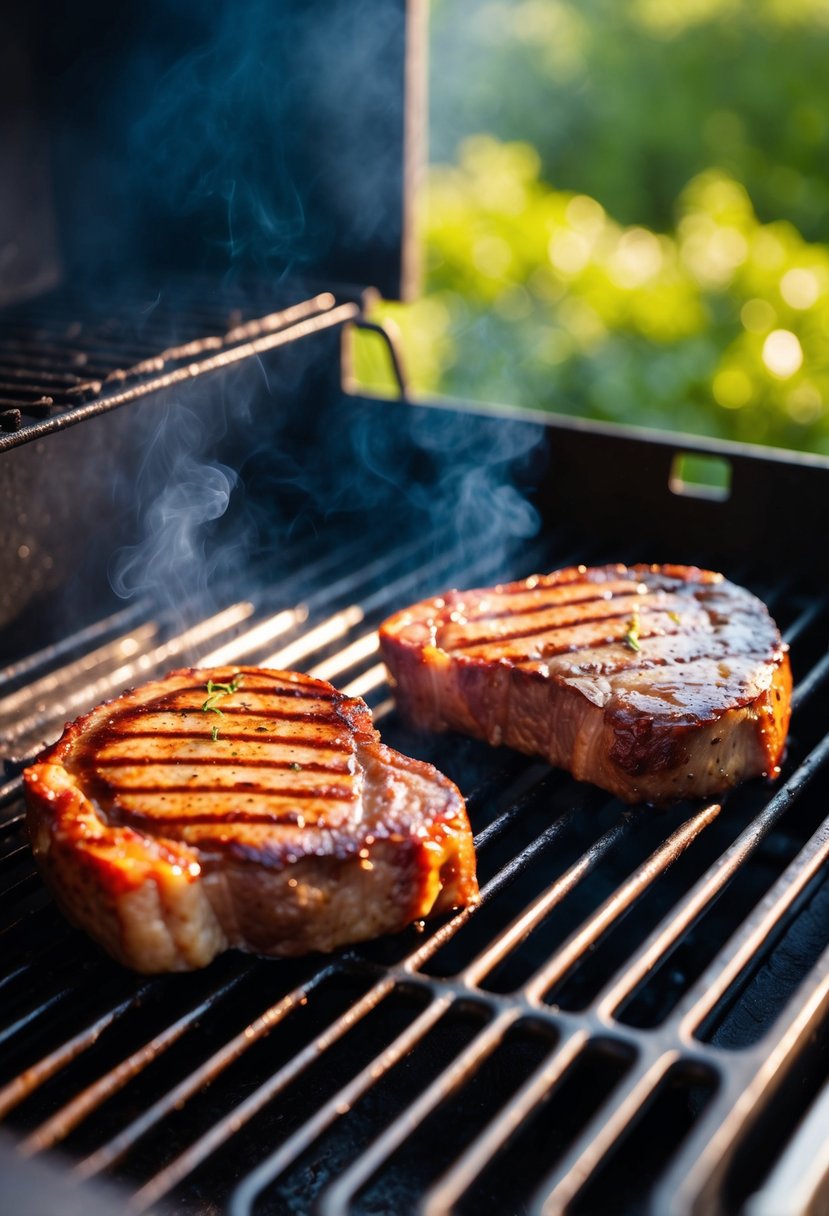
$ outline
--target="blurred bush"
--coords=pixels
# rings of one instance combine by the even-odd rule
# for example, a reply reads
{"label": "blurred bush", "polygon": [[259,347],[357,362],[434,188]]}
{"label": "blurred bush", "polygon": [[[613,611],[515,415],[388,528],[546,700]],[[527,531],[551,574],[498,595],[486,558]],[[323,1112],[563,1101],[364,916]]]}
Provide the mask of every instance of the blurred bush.
{"label": "blurred bush", "polygon": [[[683,5],[647,0],[621,5],[610,0],[522,0],[510,4],[434,0],[433,146],[445,161],[431,166],[425,205],[426,289],[413,306],[381,305],[381,313],[399,325],[416,390],[828,452],[829,249],[819,242],[829,214],[829,185],[822,159],[829,118],[829,76],[822,67],[829,47],[829,5],[815,0],[687,0]],[[375,348],[365,342],[358,347],[358,374],[364,385],[391,388]]]}

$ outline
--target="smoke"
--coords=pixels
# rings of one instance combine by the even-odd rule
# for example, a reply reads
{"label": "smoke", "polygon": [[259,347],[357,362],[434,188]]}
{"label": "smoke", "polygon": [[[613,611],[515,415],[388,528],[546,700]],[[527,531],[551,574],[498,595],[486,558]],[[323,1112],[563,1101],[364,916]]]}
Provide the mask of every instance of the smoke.
{"label": "smoke", "polygon": [[206,5],[195,0],[149,0],[141,5],[116,6],[106,21],[61,5],[44,31],[57,193],[72,274],[77,278],[139,275],[161,284],[172,272],[208,270],[215,281],[253,271],[276,283],[300,273],[377,286],[390,295],[390,283],[376,280],[385,257],[400,262],[404,4],[382,0],[224,0]]}
{"label": "smoke", "polygon": [[404,405],[359,401],[346,408],[339,424],[339,462],[356,470],[352,476],[342,475],[339,496],[341,506],[355,498],[364,514],[375,513],[403,535],[411,532],[432,537],[435,557],[450,548],[457,549],[466,564],[486,559],[495,570],[523,543],[538,533],[541,518],[531,498],[546,459],[545,430],[536,423],[478,412],[460,406]]}
{"label": "smoke", "polygon": [[527,496],[532,483],[533,463],[539,449],[541,437],[539,428],[513,420],[475,415],[463,409],[445,411],[424,406],[411,419],[412,441],[431,457],[434,487],[427,489],[428,501],[421,504],[421,509],[437,512],[440,528],[454,537],[457,544],[471,555],[476,552],[489,555],[496,564],[504,559],[516,541],[529,539],[538,532],[539,515]]}
{"label": "smoke", "polygon": [[203,438],[203,424],[195,411],[176,402],[163,408],[154,434],[149,441],[135,487],[139,513],[140,542],[117,551],[110,568],[111,587],[124,600],[151,591],[154,599],[178,605],[203,594],[214,583],[216,558],[210,558],[207,547],[207,525],[225,515],[238,477],[234,470],[220,463],[206,463],[200,456]]}
{"label": "smoke", "polygon": [[[64,111],[61,179],[76,266],[119,266],[115,286],[135,272],[146,281],[148,306],[123,333],[163,347],[192,337],[193,318],[216,318],[226,299],[246,305],[245,317],[272,311],[306,293],[297,276],[319,274],[326,289],[348,282],[385,287],[400,267],[403,72],[398,50],[404,5],[384,0],[252,0],[203,5],[193,0],[154,0],[147,6],[129,6],[89,40],[66,17],[48,35],[67,44],[66,63],[58,77],[57,104]],[[285,539],[347,520],[410,532],[412,523],[469,553],[496,556],[535,533],[539,522],[529,498],[540,428],[427,407],[393,409],[340,400],[330,378],[339,356],[334,342],[313,338],[224,376],[195,381],[176,395],[134,404],[141,468],[129,482],[114,471],[113,497],[130,520],[129,536],[108,563],[111,586],[121,599],[145,595],[172,607],[202,598],[209,607],[229,580],[245,596],[262,558],[276,571]]]}
{"label": "smoke", "polygon": [[112,510],[123,519],[124,542],[112,555],[107,566],[110,586],[121,599],[145,597],[185,619],[188,603],[203,611],[223,606],[228,598],[248,595],[256,562],[266,555],[276,558],[296,511],[287,492],[301,481],[305,446],[292,432],[304,416],[299,404],[316,348],[306,339],[283,348],[266,364],[250,357],[222,373],[197,378],[126,408],[112,417],[129,421],[133,449],[141,455],[131,468],[113,467]]}
{"label": "smoke", "polygon": [[191,3],[170,6],[169,17],[188,18],[188,43],[164,47],[157,61],[148,47],[132,68],[132,85],[125,100],[129,109],[136,94],[145,94],[146,106],[135,109],[135,120],[129,129],[130,163],[143,165],[147,175],[138,185],[148,212],[174,222],[183,218],[197,222],[208,258],[211,254],[216,265],[249,262],[261,266],[295,260],[303,247],[305,209],[286,159],[285,129],[276,119],[282,108],[275,23],[268,14],[279,6],[254,3],[215,6],[210,14],[201,15]]}

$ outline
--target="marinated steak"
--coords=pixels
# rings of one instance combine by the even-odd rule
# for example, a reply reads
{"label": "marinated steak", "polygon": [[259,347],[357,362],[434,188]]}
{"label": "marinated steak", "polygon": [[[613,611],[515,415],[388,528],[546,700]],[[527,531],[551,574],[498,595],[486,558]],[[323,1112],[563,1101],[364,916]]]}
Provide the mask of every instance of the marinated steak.
{"label": "marinated steak", "polygon": [[451,593],[422,602],[389,618],[380,629],[381,648],[401,712],[417,728],[435,731],[454,730],[542,758],[631,802],[666,803],[682,797],[718,794],[749,776],[777,776],[790,718],[791,675],[787,649],[765,606],[756,597],[713,572],[682,566],[608,566],[590,569],[581,566],[493,588]]}
{"label": "marinated steak", "polygon": [[325,682],[291,672],[235,667],[210,670],[184,669],[123,695],[68,726],[59,742],[25,773],[30,838],[39,867],[62,909],[121,962],[144,973],[201,967],[229,945],[261,954],[288,956],[337,946],[397,930],[422,916],[477,900],[474,853],[464,802],[455,786],[430,765],[410,759],[381,744],[364,701],[348,698]]}

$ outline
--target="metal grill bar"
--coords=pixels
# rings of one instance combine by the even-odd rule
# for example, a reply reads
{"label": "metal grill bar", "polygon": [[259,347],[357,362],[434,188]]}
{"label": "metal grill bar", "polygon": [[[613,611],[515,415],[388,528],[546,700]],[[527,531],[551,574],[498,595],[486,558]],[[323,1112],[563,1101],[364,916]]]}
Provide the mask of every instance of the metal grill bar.
{"label": "metal grill bar", "polygon": [[435,999],[412,1025],[389,1044],[382,1054],[320,1108],[316,1115],[257,1167],[233,1193],[229,1206],[229,1216],[242,1216],[250,1211],[262,1191],[300,1156],[336,1119],[341,1117],[387,1072],[422,1040],[451,1005],[451,997],[446,996]]}
{"label": "metal grill bar", "polygon": [[790,646],[798,640],[806,630],[819,621],[827,609],[827,602],[825,598],[814,597],[798,616],[783,632],[784,639]]}
{"label": "metal grill bar", "polygon": [[0,1044],[4,1043],[12,1038],[38,1018],[51,1011],[58,1005],[72,995],[74,991],[74,984],[69,984],[40,1005],[22,1017],[4,1027],[0,1033]]}
{"label": "metal grill bar", "polygon": [[[148,1183],[135,1195],[133,1203],[136,1211],[144,1211],[166,1195],[210,1156],[231,1132],[235,1133],[284,1088],[310,1063],[341,1037],[357,1019],[362,1017],[392,990],[395,981],[389,977],[377,982],[364,997],[284,1068],[277,1073],[189,1148],[184,1154]],[[433,954],[446,937],[462,925],[468,917],[468,911],[456,916],[402,964],[408,975]],[[394,1061],[381,1053],[353,1084],[378,1076]],[[341,1107],[345,1099],[341,1097],[333,1109],[336,1114],[343,1114]],[[495,887],[491,884],[482,894],[484,900]],[[330,1118],[330,1109],[326,1106],[326,1119]]]}
{"label": "metal grill bar", "polygon": [[721,805],[713,802],[681,825],[637,870],[584,924],[580,930],[564,944],[524,987],[529,999],[541,999],[545,990],[552,987],[629,907],[677,858],[720,813]]}
{"label": "metal grill bar", "polygon": [[355,1004],[287,1065],[280,1069],[246,1099],[150,1181],[137,1191],[130,1203],[130,1211],[144,1212],[167,1194],[233,1134],[234,1134],[304,1070],[313,1061],[346,1033],[355,1023],[369,1012],[393,990],[393,980],[387,978],[378,982]]}
{"label": "metal grill bar", "polygon": [[[609,1019],[646,975],[698,919],[706,908],[713,902],[803,788],[825,760],[827,743],[825,739],[816,752],[777,793],[763,811],[718,860],[714,867],[681,899],[618,973],[608,983],[596,1000],[596,1007]],[[689,1014],[695,1007],[695,999],[689,995],[681,1005]],[[705,995],[706,987],[700,979],[693,991]]]}
{"label": "metal grill bar", "polygon": [[[791,1064],[808,1040],[821,1016],[825,1018],[829,1002],[829,948],[822,955],[809,978],[801,987],[796,1001],[792,1001],[774,1027],[774,1033],[748,1055],[746,1068],[732,1078],[724,1072],[722,1090],[711,1104],[689,1140],[681,1169],[678,1162],[667,1172],[654,1197],[655,1204],[661,1197],[666,1212],[679,1213],[691,1210],[692,1204],[704,1206],[714,1184],[720,1178],[728,1151],[786,1076]],[[733,1118],[734,1104],[739,1104],[741,1118]],[[802,1163],[804,1168],[813,1164],[808,1159]]]}
{"label": "metal grill bar", "polygon": [[207,1012],[215,1002],[239,984],[243,976],[239,975],[233,977],[197,1005],[128,1057],[116,1068],[110,1071],[95,1084],[86,1089],[25,1139],[20,1146],[20,1152],[27,1156],[51,1147],[63,1139],[86,1117],[171,1046]]}
{"label": "metal grill bar", "polygon": [[489,1024],[456,1059],[452,1065],[441,1073],[414,1102],[329,1189],[320,1206],[322,1216],[339,1216],[347,1211],[350,1199],[438,1105],[466,1079],[501,1040],[509,1027],[519,1017],[519,1009],[504,1011]]}
{"label": "metal grill bar", "polygon": [[812,668],[804,679],[799,682],[793,693],[792,700],[793,712],[797,712],[805,702],[811,698],[821,684],[825,683],[829,677],[829,653],[821,661]]}
{"label": "metal grill bar", "polygon": [[[17,777],[0,787],[0,805],[10,802],[14,799],[19,797],[22,791],[22,777]],[[20,811],[6,816],[0,824],[0,832],[4,833],[15,830],[20,824],[24,816]]]}
{"label": "metal grill bar", "polygon": [[[229,607],[147,652],[142,646],[158,629],[152,622],[111,642],[61,669],[51,673],[0,700],[0,723],[6,715],[5,748],[14,747],[19,757],[31,756],[47,737],[54,737],[68,716],[92,707],[141,675],[146,678],[169,661],[204,646],[205,642],[235,628],[254,611],[252,603],[244,602]],[[331,554],[305,568],[306,578],[318,578],[331,569],[332,560],[350,571],[311,596],[307,602],[258,622],[252,629],[201,658],[204,664],[230,663],[247,657],[263,644],[303,624],[316,606],[349,595],[359,596],[399,560],[404,562],[425,546],[420,540],[365,566],[353,563],[360,545]],[[309,647],[307,634],[269,659],[272,666],[280,661],[286,666],[312,653],[318,644],[337,639],[366,609],[352,603],[345,610],[345,620],[322,622]],[[85,633],[30,659],[29,666],[32,671],[51,658],[58,658],[87,638]],[[121,664],[94,682],[76,682],[97,665],[104,668],[122,659],[125,649],[138,655],[132,663]],[[0,788],[0,804],[20,794],[20,781],[17,777]],[[425,576],[430,568],[427,562],[412,574],[400,578],[395,586],[408,586]],[[20,673],[20,664],[5,670],[11,683]],[[20,822],[19,814],[6,821],[6,826],[14,826]],[[61,702],[48,698],[60,688]],[[109,621],[110,626],[121,621],[119,613]],[[69,697],[63,690],[76,684]]]}
{"label": "metal grill bar", "polygon": [[141,601],[73,634],[68,634],[58,642],[44,650],[38,651],[0,670],[0,686],[9,686],[45,667],[52,667],[70,652],[83,652],[101,638],[130,628],[144,622],[149,614],[149,605]]}
{"label": "metal grill bar", "polygon": [[[190,301],[185,312],[168,310],[163,316],[145,315],[140,320],[141,339],[120,336],[135,327],[137,319],[124,317],[119,324],[107,316],[104,325],[86,325],[72,320],[78,307],[69,301],[60,317],[60,300],[53,297],[45,320],[32,338],[28,326],[6,321],[6,332],[16,334],[15,342],[0,342],[0,375],[10,382],[0,386],[18,397],[9,398],[9,403],[26,409],[28,397],[41,398],[45,403],[62,404],[77,396],[96,396],[108,382],[120,383],[164,370],[167,365],[200,358],[209,352],[284,330],[315,315],[333,309],[337,300],[327,291],[279,310],[227,327],[227,314],[196,309]],[[170,347],[169,337],[172,330],[188,332],[190,336]],[[42,337],[56,326],[61,326],[46,343]],[[90,305],[87,301],[82,311],[88,313]],[[67,371],[67,363],[76,370]]]}
{"label": "metal grill bar", "polygon": [[266,658],[262,665],[266,667],[287,670],[303,665],[303,661],[320,649],[347,636],[350,630],[361,623],[364,618],[364,611],[360,605],[351,605],[310,630],[301,637]]}
{"label": "metal grill bar", "polygon": [[[392,981],[384,980],[377,983],[366,995],[302,1053],[214,1127],[136,1195],[134,1203],[138,1212],[153,1205],[205,1161],[231,1130],[235,1133],[283,1089],[314,1059],[340,1038],[356,1020],[375,1007],[391,989]],[[179,1086],[169,1092],[111,1142],[81,1164],[79,1169],[84,1177],[111,1166],[131,1148],[137,1139],[168,1112],[208,1083],[259,1036],[248,1027],[242,1034]],[[469,914],[461,912],[404,964],[406,971],[415,960],[419,965],[438,948],[448,933],[460,927]],[[400,1053],[392,1050],[391,1054],[383,1053],[355,1079],[354,1086],[366,1086],[395,1061]],[[337,1101],[321,1109],[320,1117],[328,1121],[333,1113],[341,1115],[344,1098],[340,1095]],[[304,995],[304,991],[292,995],[288,1004],[276,1006],[280,1017]],[[404,1042],[413,1042],[417,1026],[422,1026],[424,1034],[429,1019],[425,1017],[411,1028]],[[292,1142],[299,1152],[308,1134],[304,1132]],[[267,1014],[262,1029],[269,1030],[272,1023]],[[496,887],[491,883],[483,898]]]}
{"label": "metal grill bar", "polygon": [[[371,563],[355,563],[354,559],[360,549],[359,544],[329,556],[329,560],[319,563],[314,573],[318,577],[323,573],[332,573],[335,577],[309,596],[306,601],[288,610],[296,616],[295,621],[288,620],[280,613],[236,638],[224,646],[205,655],[200,661],[205,665],[257,660],[263,665],[275,666],[287,648],[270,656],[270,660],[259,659],[265,645],[286,633],[293,624],[302,625],[319,609],[342,603],[343,609],[354,616],[354,625],[359,624],[366,615],[366,602],[372,582],[386,579],[397,564],[404,564],[423,552],[426,546],[421,539],[390,553],[386,553]],[[297,658],[313,654],[316,645],[326,643],[325,631],[321,641],[307,646],[308,633],[304,632],[298,644],[308,647]],[[331,623],[335,614],[320,623],[324,630],[335,629],[330,641],[342,636]],[[425,561],[415,573],[403,577],[413,580],[429,569]],[[338,574],[337,566],[342,566],[346,573]]]}
{"label": "metal grill bar", "polygon": [[343,690],[348,696],[370,699],[371,695],[385,682],[386,674],[384,665],[377,664],[362,675],[356,678],[346,685]]}
{"label": "metal grill bar", "polygon": [[[32,722],[36,725],[54,704],[55,696],[63,689],[82,680],[87,681],[83,688],[90,686],[90,673],[119,664],[146,646],[158,633],[158,623],[149,622],[87,653],[81,658],[64,666],[59,672],[52,672],[33,681],[0,701],[0,729],[3,733],[2,737],[12,743],[32,729]],[[38,712],[21,718],[21,714],[32,702],[41,706]]]}
{"label": "metal grill bar", "polygon": [[43,1058],[0,1090],[0,1118],[4,1116],[42,1084],[74,1060],[84,1051],[95,1044],[103,1032],[111,1026],[151,989],[151,983],[139,988],[137,993],[125,999],[99,1017],[86,1029],[65,1042],[60,1047]]}
{"label": "metal grill bar", "polygon": [[[76,688],[67,690],[59,676],[49,678],[50,685],[61,689],[60,700],[53,699],[32,713],[15,721],[12,706],[5,732],[6,743],[20,748],[24,756],[32,753],[44,737],[53,737],[68,716],[107,698],[140,677],[147,677],[160,667],[236,626],[253,612],[253,605],[246,601],[233,605],[149,651],[140,652],[141,644],[154,636],[154,626],[149,626],[105,648],[100,657],[102,666],[123,658],[125,651],[137,654],[135,658]],[[81,674],[87,674],[81,665]]]}
{"label": "metal grill bar", "polygon": [[678,1053],[661,1054],[646,1050],[610,1100],[582,1133],[554,1170],[549,1173],[537,1190],[529,1209],[533,1216],[560,1216],[582,1187],[584,1182],[595,1170],[645,1105],[678,1057]]}
{"label": "metal grill bar", "polygon": [[[280,329],[270,330],[237,344],[208,353],[202,353],[201,357],[153,374],[135,384],[101,394],[102,385],[84,386],[84,395],[92,395],[94,399],[84,404],[74,405],[57,415],[34,423],[15,433],[0,435],[0,453],[23,442],[75,425],[88,418],[122,406],[148,394],[168,390],[199,376],[228,368],[256,357],[299,339],[357,318],[360,313],[360,304],[350,302],[335,306]],[[56,404],[52,398],[42,400],[45,405]],[[12,408],[19,403],[12,401]]]}
{"label": "metal grill bar", "polygon": [[295,989],[275,1003],[180,1083],[151,1105],[118,1134],[77,1165],[74,1172],[81,1178],[87,1178],[109,1168],[130,1151],[137,1141],[174,1109],[179,1109],[192,1096],[215,1079],[246,1050],[268,1033],[290,1012],[297,1007],[329,973],[323,969],[307,984]]}
{"label": "metal grill bar", "polygon": [[376,631],[372,631],[363,635],[338,652],[334,657],[316,665],[307,673],[315,678],[329,681],[333,681],[341,674],[362,661],[372,658],[379,652],[379,645]]}
{"label": "metal grill bar", "polygon": [[303,605],[293,609],[286,609],[260,622],[242,637],[234,639],[206,655],[202,661],[205,666],[222,666],[241,661],[245,655],[275,640],[307,620],[308,612],[307,606]]}
{"label": "metal grill bar", "polygon": [[[764,922],[777,920],[791,904],[825,855],[827,828],[825,824],[813,842],[805,872],[801,872],[801,858],[777,884],[778,897],[770,913],[762,915],[763,909],[746,923],[746,929],[737,936],[737,943],[719,954],[714,964],[683,1002],[686,1017],[674,1046],[667,1046],[673,1041],[664,1034],[655,1039],[639,1036],[640,1064],[610,1107],[606,1105],[589,1125],[539,1190],[535,1209],[547,1216],[563,1211],[589,1176],[606,1156],[674,1062],[679,1059],[689,1032],[739,973],[740,967],[735,964],[726,972],[730,958],[744,967],[751,958],[750,945],[755,951],[764,940]],[[829,753],[829,740],[825,740],[808,763],[803,765],[775,799],[776,813],[767,807],[773,820],[789,805],[793,794],[803,787]],[[729,1094],[709,1115],[707,1125],[711,1138],[715,1137],[740,1096],[732,1084]],[[753,839],[757,829],[753,825],[727,854],[734,870],[746,859],[740,844]],[[700,1167],[699,1176],[708,1180],[711,1171],[710,1162]],[[756,1076],[753,1063],[744,1078],[745,1085]],[[719,980],[716,994],[711,991],[712,980]],[[676,1211],[689,1211],[688,1205],[679,1204]],[[614,1006],[618,1003],[618,994],[611,991]],[[611,1005],[606,996],[598,1008]],[[788,886],[793,880],[797,883],[795,892]],[[663,1194],[666,1199],[670,1193],[667,1183]],[[549,968],[557,967],[554,955]],[[716,1053],[712,1052],[712,1063],[717,1064]],[[718,877],[716,868],[709,881]],[[739,952],[739,944],[745,944],[744,952]],[[764,1053],[768,1047],[767,1039],[763,1045]]]}
{"label": "metal grill bar", "polygon": [[8,863],[23,859],[28,859],[29,853],[28,845],[20,845],[13,848],[8,852],[3,855],[0,861],[0,871],[4,870],[8,867]]}
{"label": "metal grill bar", "polygon": [[800,1127],[779,1164],[775,1168],[761,1195],[749,1203],[746,1216],[798,1216],[802,1213],[817,1209],[816,1205],[825,1188],[829,1163],[829,1156],[826,1151],[826,1129],[829,1124],[829,1086],[825,1086]]}
{"label": "metal grill bar", "polygon": [[522,1086],[506,1111],[500,1111],[484,1131],[457,1160],[456,1164],[439,1179],[424,1198],[423,1216],[443,1216],[470,1186],[475,1179],[503,1147],[522,1123],[533,1115],[549,1092],[572,1065],[590,1038],[585,1030],[575,1030],[564,1038],[552,1059]]}
{"label": "metal grill bar", "polygon": [[[772,930],[809,881],[829,852],[829,825],[825,822],[769,892],[755,912],[744,921],[740,929],[716,958],[714,962],[680,1002],[673,1016],[679,1021],[679,1034],[693,1034],[706,1014],[712,1009],[742,970],[757,953]],[[809,756],[756,822],[763,825],[765,833],[777,817],[814,777],[829,757],[829,738],[826,738]],[[741,838],[741,845],[755,847],[761,838],[752,831]]]}
{"label": "metal grill bar", "polygon": [[[631,829],[631,819],[625,819],[618,822],[597,840],[564,875],[550,886],[502,933],[496,937],[491,945],[468,966],[462,977],[466,983],[476,984],[521,941],[572,890],[591,873],[603,858],[607,856]],[[526,851],[534,855],[539,851],[534,842]]]}

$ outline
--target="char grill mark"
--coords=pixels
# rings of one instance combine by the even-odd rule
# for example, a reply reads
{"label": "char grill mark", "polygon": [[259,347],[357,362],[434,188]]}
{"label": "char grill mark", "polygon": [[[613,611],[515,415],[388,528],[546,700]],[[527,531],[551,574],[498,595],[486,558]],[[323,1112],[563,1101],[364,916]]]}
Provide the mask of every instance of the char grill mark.
{"label": "char grill mark", "polygon": [[[625,645],[632,626],[632,612],[628,610],[580,622],[576,631],[566,626],[552,629],[541,629],[499,636],[495,635],[480,641],[453,645],[446,652],[450,654],[464,653],[471,657],[505,657],[515,660],[531,657],[530,651],[538,651],[538,657],[549,657],[578,651],[591,650],[610,644]],[[677,634],[680,630],[670,624],[670,617],[666,616],[665,626],[656,624],[657,613],[642,614],[638,617],[637,639]],[[541,639],[540,643],[534,646],[528,645],[535,639]],[[560,636],[570,634],[569,640],[562,640]],[[611,630],[601,627],[611,622]],[[523,641],[525,645],[511,645]]]}
{"label": "char grill mark", "polygon": [[[557,634],[607,622],[615,622],[621,619],[629,621],[633,613],[638,612],[639,607],[628,604],[624,607],[614,606],[612,610],[585,617],[571,616],[560,622],[552,621],[538,622],[531,628],[505,632],[494,632],[471,635],[467,634],[453,639],[445,648],[450,653],[478,648],[482,649],[510,642],[539,637],[553,637]],[[440,635],[437,640],[442,643]]]}
{"label": "char grill mark", "polygon": [[[342,720],[335,714],[326,714],[310,712],[302,713],[264,707],[258,707],[254,710],[241,706],[226,705],[221,704],[221,715],[230,718],[248,718],[253,717],[317,725],[341,725]],[[194,707],[182,707],[168,711],[174,713],[187,713],[194,712]],[[209,714],[216,711],[199,709],[199,712]]]}
{"label": "char grill mark", "polygon": [[[315,826],[316,818],[294,810],[270,813],[262,811],[246,811],[241,808],[223,812],[219,821],[223,824],[236,824],[251,827],[302,827]],[[207,814],[185,816],[168,815],[164,817],[162,826],[166,829],[173,827],[184,829],[191,827],[202,828],[216,828],[218,817]],[[153,815],[132,812],[129,817],[121,819],[113,816],[113,822],[141,828],[150,832],[160,832],[159,818]]]}
{"label": "char grill mark", "polygon": [[[296,823],[307,818],[291,809],[294,803],[321,802],[324,809],[307,812],[314,821],[324,818],[326,805],[352,803],[358,795],[348,763],[299,762],[293,753],[297,747],[352,751],[351,741],[343,740],[344,720],[337,710],[347,699],[340,694],[320,695],[317,690],[296,690],[281,683],[250,683],[242,679],[234,690],[217,698],[214,710],[205,709],[207,685],[189,685],[116,714],[90,739],[88,754],[95,757],[89,776],[92,791],[111,822],[156,831],[160,822],[166,832],[178,826],[223,823]],[[113,755],[110,749],[129,739],[131,748],[143,737],[154,741],[161,755]],[[182,731],[177,728],[178,718],[197,716],[198,730]],[[275,736],[270,725],[290,723],[296,734]],[[232,801],[256,799],[257,809],[242,809]],[[202,810],[182,810],[180,804],[197,798]],[[239,730],[246,720],[258,722],[261,730]],[[175,739],[176,755],[163,753],[169,739]],[[309,707],[302,713],[293,707],[301,701]],[[155,780],[147,779],[155,768]],[[213,728],[221,732],[214,740]]]}
{"label": "char grill mark", "polygon": [[[313,827],[329,826],[335,802],[346,813],[351,799],[347,797],[328,799],[321,794],[308,794],[307,803],[295,792],[241,790],[239,802],[246,801],[248,796],[256,795],[256,807],[252,809],[240,805],[224,806],[219,813],[203,809],[187,812],[177,809],[166,811],[156,804],[149,808],[142,796],[137,806],[131,806],[129,797],[110,804],[107,816],[108,824],[139,829],[156,835],[169,834],[174,828],[178,837],[183,829],[193,828],[220,831],[225,824],[305,826]],[[309,804],[317,801],[323,804],[317,808]],[[227,804],[227,791],[221,791],[222,796]],[[201,802],[206,791],[200,791]]]}
{"label": "char grill mark", "polygon": [[[309,677],[309,688],[298,687],[294,685],[275,681],[258,685],[242,680],[231,695],[243,697],[253,694],[269,697],[284,696],[299,700],[319,701],[325,703],[344,703],[347,699],[344,694],[334,691],[327,691],[322,683]],[[186,685],[158,698],[156,704],[172,705],[182,697],[191,696],[203,702],[207,694],[206,684]],[[214,681],[215,685],[226,681]]]}
{"label": "char grill mark", "polygon": [[[516,660],[529,651],[531,642],[544,640],[531,649],[550,655],[624,640],[634,619],[642,636],[678,632],[681,624],[684,631],[708,627],[695,604],[689,604],[686,597],[629,579],[582,579],[564,582],[564,586],[535,585],[529,590],[521,583],[470,599],[456,592],[448,597],[439,623],[435,627],[435,643],[448,654],[465,653],[472,657],[505,657]],[[515,620],[515,629],[499,627],[498,622]],[[512,597],[519,607],[502,606],[501,601]]]}
{"label": "char grill mark", "polygon": [[[201,799],[222,798],[226,800],[230,796],[255,794],[261,797],[290,800],[297,799],[327,799],[339,801],[353,800],[355,792],[351,785],[319,785],[309,788],[292,785],[277,786],[241,780],[236,780],[226,785],[209,788],[189,781],[176,784],[127,784],[107,781],[99,783],[111,798],[143,796],[156,796],[160,798],[175,795],[197,796]],[[225,812],[221,808],[215,813],[220,816]]]}
{"label": "char grill mark", "polygon": [[[231,768],[240,767],[227,757],[189,756],[175,757],[115,756],[96,757],[96,768],[167,766],[187,768],[200,767],[220,767]],[[304,771],[318,773],[347,774],[350,770],[348,765],[328,765],[312,761],[296,761],[285,759],[254,757],[245,757],[242,768],[264,768],[278,770]],[[226,741],[231,742],[239,736],[228,736]]]}
{"label": "char grill mark", "polygon": [[467,603],[462,593],[457,593],[447,598],[447,606],[462,611],[464,620],[468,623],[518,617],[536,613],[543,610],[565,609],[605,601],[625,595],[640,596],[644,593],[640,584],[628,580],[605,582],[599,591],[595,582],[580,582],[545,587],[527,592],[526,588],[503,586],[480,604]]}
{"label": "char grill mark", "polygon": [[460,608],[467,621],[517,616],[547,607],[559,608],[605,600],[622,595],[640,595],[644,593],[641,582],[630,579],[609,579],[599,582],[578,576],[575,580],[551,581],[539,578],[533,586],[530,579],[524,584],[505,584],[492,589],[478,602],[466,599],[468,593],[452,592],[445,597],[445,604],[448,610]]}
{"label": "char grill mark", "polygon": [[[582,622],[575,628],[542,629],[491,638],[481,642],[452,646],[446,653],[482,659],[505,658],[514,662],[545,659],[576,652],[591,651],[607,646],[613,646],[638,655],[636,648],[627,641],[635,620],[637,642],[653,638],[687,635],[667,614],[640,610],[628,611]],[[620,666],[629,662],[625,653],[618,655]]]}
{"label": "char grill mark", "polygon": [[[317,737],[309,736],[299,733],[295,734],[257,733],[250,731],[243,732],[221,729],[221,739],[225,742],[239,742],[268,743],[321,750],[327,750],[349,754],[352,750],[348,743],[340,738],[341,728],[338,735]],[[200,729],[186,730],[171,730],[164,732],[164,737],[173,740],[182,740],[187,739],[202,742],[211,742],[211,728],[219,721],[214,715],[207,718],[199,717]],[[159,739],[159,731],[149,728],[138,730],[113,731],[107,735],[102,732],[102,742],[110,743],[122,739],[135,740],[139,739],[154,740]]]}

